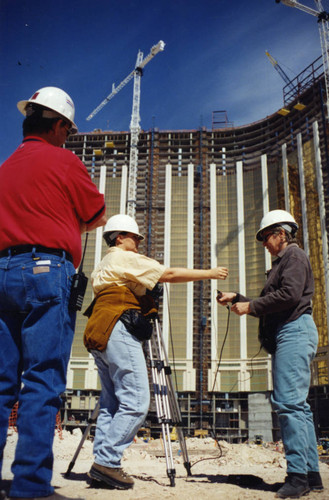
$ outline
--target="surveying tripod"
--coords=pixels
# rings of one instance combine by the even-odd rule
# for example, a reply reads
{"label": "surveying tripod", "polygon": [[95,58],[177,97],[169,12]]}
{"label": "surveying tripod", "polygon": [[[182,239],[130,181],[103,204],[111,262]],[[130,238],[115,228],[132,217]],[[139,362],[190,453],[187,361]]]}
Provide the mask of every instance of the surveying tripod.
{"label": "surveying tripod", "polygon": [[[181,450],[187,475],[191,477],[191,465],[189,461],[185,440],[182,428],[182,420],[176,393],[174,389],[171,374],[171,370],[163,340],[162,333],[158,317],[156,316],[152,318],[153,330],[151,338],[147,341],[150,360],[154,394],[158,422],[161,423],[163,441],[167,470],[167,474],[170,481],[170,486],[175,486],[175,480],[176,472],[174,464],[170,432],[170,427],[176,427]],[[92,426],[96,421],[100,408],[99,400],[88,421],[88,424],[75,453],[71,461],[65,474],[66,479],[70,475],[84,442],[87,438]]]}
{"label": "surveying tripod", "polygon": [[191,465],[189,461],[185,440],[182,427],[182,419],[176,393],[172,382],[171,371],[163,339],[162,332],[158,317],[152,318],[153,326],[153,333],[148,343],[155,402],[158,422],[161,423],[163,440],[167,469],[167,474],[170,481],[170,486],[175,486],[175,478],[176,472],[174,466],[170,432],[170,426],[175,426],[176,428],[184,463],[188,476],[191,476]]}

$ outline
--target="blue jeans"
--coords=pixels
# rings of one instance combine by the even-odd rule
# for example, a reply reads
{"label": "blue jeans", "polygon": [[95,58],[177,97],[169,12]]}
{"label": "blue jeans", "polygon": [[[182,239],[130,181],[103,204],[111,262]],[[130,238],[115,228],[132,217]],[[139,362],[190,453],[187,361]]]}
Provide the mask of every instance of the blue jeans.
{"label": "blue jeans", "polygon": [[33,253],[0,258],[0,472],[3,458],[3,451],[6,441],[8,421],[13,406],[18,400],[18,413],[17,418],[18,440],[12,470],[14,477],[11,485],[10,496],[30,498],[51,495],[54,490],[51,484],[53,460],[52,448],[57,414],[61,403],[60,394],[65,390],[67,366],[73,337],[76,313],[67,311],[71,276],[75,273],[73,265],[63,257],[38,253],[39,260],[33,260]]}
{"label": "blue jeans", "polygon": [[100,402],[100,411],[98,416],[94,444],[95,463],[112,468],[120,467],[123,452],[132,442],[138,430],[144,421],[147,415],[150,401],[148,377],[145,359],[142,347],[142,342],[128,332],[122,322],[118,321],[115,326],[108,341],[107,348],[102,352],[96,350],[92,351],[98,370],[102,387]]}
{"label": "blue jeans", "polygon": [[318,333],[311,315],[305,314],[296,320],[285,325],[279,329],[276,335],[277,343],[277,348],[275,353],[272,357],[273,383],[273,391],[272,400],[274,408],[278,414],[287,463],[287,472],[305,474],[309,471],[319,471],[317,444],[312,412],[309,405],[306,401],[308,395],[310,383],[310,365],[316,353],[318,341]]}

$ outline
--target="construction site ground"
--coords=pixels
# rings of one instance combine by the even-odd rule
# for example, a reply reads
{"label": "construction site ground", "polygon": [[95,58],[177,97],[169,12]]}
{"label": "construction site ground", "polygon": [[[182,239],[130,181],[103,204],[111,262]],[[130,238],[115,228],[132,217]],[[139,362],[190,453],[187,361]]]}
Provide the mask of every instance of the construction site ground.
{"label": "construction site ground", "polygon": [[[284,481],[286,473],[286,464],[281,444],[265,443],[258,445],[253,443],[231,444],[221,440],[218,447],[212,438],[188,438],[186,442],[192,475],[188,476],[184,465],[179,442],[172,442],[172,448],[176,473],[175,486],[171,486],[167,474],[167,467],[162,440],[160,439],[145,441],[139,437],[125,453],[122,466],[135,480],[134,488],[127,491],[99,488],[91,484],[87,474],[93,461],[92,443],[89,439],[85,440],[68,478],[64,476],[81,441],[82,433],[77,428],[72,434],[68,431],[56,432],[54,444],[55,463],[52,483],[56,492],[71,498],[84,498],[88,500],[111,498],[111,500],[147,500],[154,499],[207,500],[226,498],[237,500],[260,500],[273,499],[280,483]],[[10,467],[13,459],[17,436],[16,431],[10,429],[5,450],[3,469],[4,489],[8,490],[12,476]],[[306,498],[320,500],[329,499],[329,464],[324,456],[320,463],[320,470],[325,488],[323,492],[318,493],[310,492]]]}

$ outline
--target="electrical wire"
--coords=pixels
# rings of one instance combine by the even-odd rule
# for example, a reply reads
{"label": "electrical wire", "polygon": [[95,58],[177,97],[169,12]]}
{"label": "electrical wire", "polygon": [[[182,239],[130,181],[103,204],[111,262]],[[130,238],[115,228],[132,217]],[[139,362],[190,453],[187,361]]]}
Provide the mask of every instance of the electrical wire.
{"label": "electrical wire", "polygon": [[[227,338],[229,330],[230,315],[231,313],[230,306],[226,306],[228,311],[226,330],[222,344],[221,348],[214,381],[212,389],[209,393],[213,394],[216,383],[217,376],[221,362],[224,348]],[[191,467],[203,461],[212,460],[217,460],[223,456],[223,451],[221,446],[218,440],[216,435],[216,431],[214,426],[210,426],[210,433],[216,444],[218,448],[220,453],[218,456],[214,457],[209,457],[203,458],[197,461],[191,465]]]}
{"label": "electrical wire", "polygon": [[[172,325],[169,304],[169,294],[166,283],[164,283],[164,287],[166,292],[167,300],[167,309],[169,324],[169,335],[172,354],[173,365],[172,370],[174,374],[176,392],[178,392],[178,385],[175,364],[174,346],[173,342]],[[211,389],[210,394],[214,394],[215,390],[214,392],[217,377],[222,360],[223,352],[228,335],[229,331],[231,309],[228,304],[226,307],[228,311],[226,329],[220,352],[212,390]],[[214,457],[209,457],[203,458],[197,461],[190,465],[191,468],[198,463],[205,461],[212,460],[216,460],[220,459],[223,455],[223,451],[218,439],[217,440],[216,431],[214,425],[209,427],[210,433],[216,444],[219,450],[220,454]],[[252,378],[254,373],[252,362],[258,356],[261,351],[261,346],[259,350],[251,359],[251,375],[244,382]],[[237,383],[236,381],[235,384],[230,388],[229,392],[231,392]],[[178,404],[180,411],[180,403],[177,397]]]}
{"label": "electrical wire", "polygon": [[229,326],[231,310],[230,306],[226,306],[228,310],[227,322],[226,327],[226,331],[224,336],[224,340],[223,340],[221,349],[217,366],[217,371],[216,369],[215,377],[212,389],[212,390],[209,392],[214,393],[214,390],[216,383],[217,376],[219,372],[219,368],[221,363],[223,352],[224,347],[226,342],[229,330]]}

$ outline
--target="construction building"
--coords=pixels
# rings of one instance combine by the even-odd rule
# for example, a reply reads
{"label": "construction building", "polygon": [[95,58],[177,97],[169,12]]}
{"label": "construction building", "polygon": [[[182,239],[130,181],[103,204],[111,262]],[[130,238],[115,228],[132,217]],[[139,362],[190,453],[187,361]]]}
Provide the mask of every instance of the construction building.
{"label": "construction building", "polygon": [[[315,278],[314,317],[319,333],[319,347],[312,373],[313,409],[317,406],[316,421],[317,429],[323,434],[329,431],[327,423],[319,408],[328,413],[328,383],[329,363],[328,340],[329,285],[328,250],[329,214],[329,189],[328,124],[325,107],[326,99],[322,65],[318,59],[293,80],[295,91],[291,93],[291,85],[284,96],[284,107],[276,113],[251,124],[235,127],[228,120],[225,111],[214,111],[212,129],[184,130],[142,130],[139,136],[135,216],[144,239],[139,250],[169,267],[209,268],[221,265],[229,268],[229,276],[226,281],[171,284],[164,285],[160,311],[161,324],[169,358],[175,369],[174,377],[189,431],[208,426],[202,421],[205,414],[222,430],[222,436],[248,438],[248,429],[257,434],[264,434],[250,414],[258,394],[275,436],[276,425],[269,409],[268,392],[272,389],[270,356],[259,350],[257,319],[247,316],[238,317],[216,303],[217,288],[227,291],[238,291],[250,297],[257,297],[263,287],[266,270],[271,267],[270,255],[255,238],[261,218],[267,211],[279,208],[291,211],[300,226],[298,233],[301,244],[310,258]],[[94,182],[105,195],[108,217],[117,213],[126,213],[130,146],[130,132],[95,131],[70,137],[66,144],[85,164]],[[66,396],[66,410],[89,411],[94,408],[100,386],[92,356],[85,349],[82,338],[87,318],[79,313],[68,374],[68,392]],[[88,277],[106,249],[101,228],[89,235],[84,270]],[[93,298],[89,283],[84,304],[85,309]]]}

